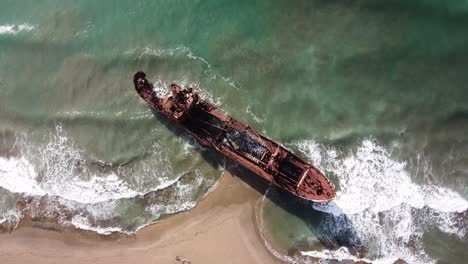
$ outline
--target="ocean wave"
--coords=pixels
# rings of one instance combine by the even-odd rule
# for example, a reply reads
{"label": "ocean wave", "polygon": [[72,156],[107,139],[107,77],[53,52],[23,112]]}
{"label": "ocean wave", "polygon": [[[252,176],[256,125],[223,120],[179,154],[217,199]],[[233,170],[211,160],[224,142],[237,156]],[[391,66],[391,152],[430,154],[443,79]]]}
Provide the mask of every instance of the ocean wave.
{"label": "ocean wave", "polygon": [[200,63],[205,66],[205,73],[209,79],[219,79],[221,80],[231,87],[237,90],[242,90],[232,78],[223,76],[220,74],[215,72],[211,64],[207,60],[200,56],[195,55],[190,48],[182,45],[179,45],[172,48],[159,48],[147,46],[144,47],[132,48],[124,52],[125,55],[132,57],[138,60],[142,60],[143,58],[148,56],[161,57],[167,57],[178,56],[185,57],[193,61]]}
{"label": "ocean wave", "polygon": [[0,25],[0,35],[5,34],[13,35],[17,34],[21,32],[27,32],[31,31],[35,28],[34,26],[30,24],[25,23],[23,24],[17,24],[19,25],[10,24]]}
{"label": "ocean wave", "polygon": [[[36,219],[46,219],[64,226],[72,225],[76,228],[88,230],[103,234],[116,232],[131,234],[143,227],[156,221],[162,216],[188,210],[194,207],[201,196],[213,183],[198,170],[191,172],[184,171],[174,172],[163,147],[155,143],[151,152],[151,162],[144,160],[122,167],[100,168],[92,169],[84,154],[66,134],[60,124],[49,135],[48,143],[44,145],[31,144],[27,139],[18,139],[17,147],[21,150],[18,156],[0,157],[0,189],[5,189],[8,194],[18,194],[24,205],[20,211],[13,205],[12,212],[0,211],[0,220],[5,223],[17,223],[24,215]],[[125,214],[126,210],[135,211],[143,210],[129,220]],[[127,173],[139,174],[135,177],[125,177]]]}
{"label": "ocean wave", "polygon": [[246,113],[250,115],[255,122],[260,123],[264,123],[265,117],[260,117],[252,111],[252,106],[253,105],[249,104],[246,109]]}
{"label": "ocean wave", "polygon": [[37,175],[36,171],[32,165],[29,161],[22,157],[23,158],[0,158],[0,167],[2,168],[0,171],[0,186],[5,189],[11,192],[18,193],[27,193],[33,195],[45,195],[46,193],[38,185],[36,181]]}
{"label": "ocean wave", "polygon": [[89,222],[88,218],[81,215],[77,215],[72,217],[71,223],[75,228],[83,230],[92,231],[102,235],[109,235],[116,232],[119,233],[124,233],[129,235],[133,233],[129,232],[128,232],[119,227],[106,227],[94,226]]}
{"label": "ocean wave", "polygon": [[[444,187],[431,185],[419,185],[413,182],[406,168],[406,163],[395,160],[391,157],[391,153],[371,139],[367,139],[362,142],[355,152],[347,155],[334,148],[323,146],[311,141],[303,141],[295,144],[303,154],[307,156],[313,164],[325,171],[337,176],[339,180],[341,189],[337,195],[336,204],[345,214],[353,214],[370,210],[376,212],[386,211],[402,204],[408,203],[411,207],[420,208],[427,206],[441,212],[461,212],[468,209],[468,202],[456,192]],[[442,201],[450,201],[450,205],[446,203]]]}
{"label": "ocean wave", "polygon": [[[74,205],[67,205],[67,207],[78,209],[82,213],[74,215],[72,219],[63,224],[70,224],[79,229],[92,231],[105,235],[117,232],[131,235],[148,225],[156,222],[164,215],[170,215],[189,210],[196,206],[198,199],[196,198],[199,191],[203,189],[203,185],[210,187],[213,183],[202,175],[200,171],[196,170],[194,175],[186,174],[181,176],[179,181],[164,189],[146,194],[144,197],[140,197],[145,204],[144,212],[149,213],[152,217],[145,220],[141,221],[141,215],[135,217],[136,224],[129,228],[124,228],[119,225],[109,225],[108,221],[114,217],[113,213],[114,209],[121,207],[118,200],[112,203],[96,204],[84,208]],[[171,193],[171,195],[166,194]],[[102,208],[104,206],[107,208]]]}
{"label": "ocean wave", "polygon": [[[307,263],[307,257],[341,261],[342,260],[364,261],[375,263],[392,263],[398,259],[402,259],[410,263],[429,263],[436,262],[425,251],[422,238],[424,233],[432,228],[437,228],[443,232],[462,238],[467,235],[467,225],[464,221],[468,212],[468,201],[456,192],[445,187],[428,184],[417,184],[413,182],[406,167],[406,163],[393,158],[391,152],[381,145],[374,139],[365,139],[353,150],[347,152],[330,146],[321,144],[308,140],[297,142],[293,144],[313,164],[332,177],[336,177],[340,187],[335,201],[327,204],[313,204],[314,209],[329,215],[325,218],[330,220],[320,224],[320,228],[328,234],[335,234],[339,237],[343,230],[353,230],[367,251],[364,258],[355,256],[347,247],[330,248],[319,250],[303,250],[301,253],[305,259],[296,262]],[[345,216],[350,221],[337,221]]]}
{"label": "ocean wave", "polygon": [[381,258],[376,260],[372,260],[365,258],[359,258],[351,254],[346,247],[340,247],[339,249],[335,250],[313,251],[301,252],[301,255],[316,258],[322,260],[329,260],[348,261],[350,260],[355,262],[374,263],[394,263],[400,258],[396,257],[389,257]]}
{"label": "ocean wave", "polygon": [[[178,190],[174,195],[161,201],[154,202],[145,209],[150,212],[158,219],[161,215],[168,215],[173,214],[179,212],[186,211],[194,207],[197,203],[196,199],[194,199],[195,193],[202,185],[206,180],[203,176],[199,170],[195,170],[195,179],[189,182],[185,182],[182,180],[175,183],[174,188]],[[211,182],[206,185],[211,185],[214,183]]]}
{"label": "ocean wave", "polygon": [[[144,210],[153,216],[146,220],[140,221],[131,228],[125,228],[119,225],[99,224],[103,221],[104,223],[113,218],[113,212],[119,205],[116,201],[112,204],[106,203],[101,205],[97,204],[78,210],[85,213],[75,214],[70,221],[62,222],[63,225],[70,225],[82,230],[92,231],[104,235],[108,235],[114,233],[120,233],[128,235],[133,235],[139,230],[151,224],[155,223],[164,215],[170,215],[189,210],[196,206],[197,202],[195,195],[200,188],[202,184],[209,184],[199,172],[195,182],[186,182],[182,179],[165,189],[161,190],[163,193],[154,192],[149,193],[142,199],[147,199],[147,205]],[[170,189],[175,190],[174,195],[168,196],[163,194]],[[78,209],[77,205],[68,205],[68,207]],[[136,219],[140,218],[142,216],[137,216]]]}
{"label": "ocean wave", "polygon": [[[33,153],[24,153],[22,157],[18,158],[0,158],[0,163],[4,169],[0,174],[0,186],[14,193],[22,193],[35,196],[42,196],[46,195],[62,197],[66,199],[84,203],[94,203],[114,199],[130,198],[141,194],[131,189],[123,180],[119,179],[115,173],[111,173],[107,175],[93,175],[87,168],[82,153],[66,135],[60,126],[57,126],[55,132],[51,134],[49,143],[38,149],[33,150],[30,145],[25,151]],[[28,156],[37,160],[35,163],[25,157]]]}
{"label": "ocean wave", "polygon": [[40,163],[36,165],[25,157],[12,157],[6,158],[0,157],[0,186],[9,191],[15,193],[21,193],[33,196],[55,196],[81,203],[89,204],[112,200],[130,198],[143,195],[149,192],[166,188],[172,185],[179,180],[180,176],[171,179],[167,177],[159,177],[153,181],[159,183],[147,189],[135,190],[125,181],[119,177],[114,171],[107,174],[98,174],[90,172],[82,153],[64,133],[59,125],[56,132],[52,134],[50,142],[41,149],[32,151],[39,157]]}
{"label": "ocean wave", "polygon": [[[197,204],[195,193],[199,191],[202,184],[210,185],[200,172],[196,172],[197,176],[195,182],[182,182],[183,174],[172,180],[164,181],[156,188],[144,193],[132,190],[114,175],[106,177],[94,177],[87,181],[72,181],[66,184],[62,183],[59,189],[44,189],[36,180],[33,165],[23,158],[6,160],[0,157],[0,165],[15,168],[7,173],[0,173],[0,180],[1,186],[10,192],[19,193],[30,199],[27,206],[29,212],[25,214],[30,217],[40,219],[45,218],[64,226],[71,225],[79,229],[93,231],[103,235],[118,232],[130,235],[145,226],[152,223],[163,215],[167,215],[189,210]],[[100,222],[119,217],[115,213],[121,211],[122,204],[127,199],[136,199],[140,203],[148,199],[145,210],[154,216],[129,229],[121,226],[120,220],[108,226],[101,226]],[[22,213],[17,208],[4,212],[0,212],[0,224],[17,225],[22,217]],[[168,189],[173,189],[172,195],[165,195]],[[17,169],[25,166],[27,163],[26,170]],[[156,198],[145,198],[149,195]],[[67,219],[73,214],[72,220]],[[24,163],[18,166],[19,162]]]}
{"label": "ocean wave", "polygon": [[[123,53],[138,60],[141,60],[148,56],[163,57],[170,57],[174,56],[185,57],[198,63],[201,63],[204,67],[203,73],[211,80],[218,80],[239,92],[247,92],[230,77],[223,76],[215,71],[210,63],[202,57],[194,55],[190,48],[183,46],[177,46],[173,48],[156,48],[147,46],[142,48],[132,48]],[[168,88],[173,82],[183,87],[192,87],[199,93],[201,98],[217,106],[221,106],[224,99],[223,97],[215,97],[212,92],[200,86],[198,82],[188,81],[187,79],[169,80],[160,78],[160,79],[153,80],[154,90],[157,96],[162,97],[168,96],[170,92]],[[253,112],[250,103],[246,108],[246,112],[256,123],[264,123],[264,118]],[[230,114],[225,110],[225,114]]]}
{"label": "ocean wave", "polygon": [[191,54],[191,53],[190,49],[184,46],[177,46],[173,48],[155,48],[147,46],[146,47],[138,48],[133,48],[126,51],[123,53],[126,55],[134,57],[138,59],[142,59],[145,56],[151,56],[162,57],[167,56],[182,55],[186,55]]}

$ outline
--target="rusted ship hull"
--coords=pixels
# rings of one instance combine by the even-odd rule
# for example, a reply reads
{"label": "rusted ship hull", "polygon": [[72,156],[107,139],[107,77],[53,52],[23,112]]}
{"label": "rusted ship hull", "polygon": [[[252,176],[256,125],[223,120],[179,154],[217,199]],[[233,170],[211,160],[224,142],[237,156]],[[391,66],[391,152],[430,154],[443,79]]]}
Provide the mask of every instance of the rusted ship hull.
{"label": "rusted ship hull", "polygon": [[140,96],[155,110],[192,135],[202,146],[215,149],[229,158],[262,177],[268,181],[289,192],[304,199],[316,202],[326,202],[332,200],[335,196],[335,187],[318,169],[304,161],[280,145],[256,132],[252,127],[224,114],[211,104],[198,98],[198,96],[191,88],[183,89],[175,84],[171,85],[172,96],[160,98],[155,95],[152,84],[147,81],[145,73],[140,71],[135,74],[133,80],[135,88]]}

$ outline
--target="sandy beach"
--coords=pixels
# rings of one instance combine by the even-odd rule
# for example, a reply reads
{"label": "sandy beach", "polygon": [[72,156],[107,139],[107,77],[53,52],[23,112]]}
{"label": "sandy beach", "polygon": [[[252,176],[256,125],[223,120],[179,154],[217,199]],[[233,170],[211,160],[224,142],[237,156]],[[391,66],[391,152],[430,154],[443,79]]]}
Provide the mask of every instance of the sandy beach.
{"label": "sandy beach", "polygon": [[208,264],[213,263],[283,263],[268,251],[260,235],[255,215],[255,207],[260,198],[261,194],[238,178],[226,173],[219,181],[214,191],[208,194],[194,209],[174,216],[142,229],[134,236],[130,237],[117,235],[103,236],[73,229],[62,231],[48,230],[37,223],[24,223],[17,229],[10,233],[0,234],[0,263],[190,263],[194,264],[199,263]]}

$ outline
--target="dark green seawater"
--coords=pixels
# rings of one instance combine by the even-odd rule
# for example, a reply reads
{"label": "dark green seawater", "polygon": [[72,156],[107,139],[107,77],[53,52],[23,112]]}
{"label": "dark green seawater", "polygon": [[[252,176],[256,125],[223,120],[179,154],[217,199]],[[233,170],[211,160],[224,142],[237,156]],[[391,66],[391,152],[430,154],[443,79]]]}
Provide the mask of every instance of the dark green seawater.
{"label": "dark green seawater", "polygon": [[162,218],[193,207],[214,185],[224,169],[224,160],[202,149],[190,138],[153,115],[147,105],[135,94],[131,81],[134,71],[144,70],[161,95],[172,82],[196,87],[202,96],[236,118],[249,123],[255,128],[319,167],[335,182],[339,192],[336,201],[327,205],[313,205],[297,201],[270,187],[258,212],[260,228],[272,253],[291,262],[339,262],[345,259],[390,263],[400,258],[410,263],[464,263],[468,256],[468,73],[468,1],[404,0],[204,1],[16,1],[0,0],[0,223],[16,224],[21,218],[15,202],[23,197],[32,197],[31,211],[39,215],[56,212],[60,223],[103,233],[115,231],[131,233]]}

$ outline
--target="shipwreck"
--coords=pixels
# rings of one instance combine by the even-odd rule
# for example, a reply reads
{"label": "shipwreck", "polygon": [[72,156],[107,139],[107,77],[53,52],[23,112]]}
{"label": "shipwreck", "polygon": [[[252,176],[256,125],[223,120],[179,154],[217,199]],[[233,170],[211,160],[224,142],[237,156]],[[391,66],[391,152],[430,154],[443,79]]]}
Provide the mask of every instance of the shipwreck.
{"label": "shipwreck", "polygon": [[153,85],[147,80],[144,72],[140,71],[134,74],[133,82],[136,90],[141,97],[156,111],[173,122],[193,136],[200,145],[216,150],[232,160],[277,186],[301,198],[315,202],[328,202],[335,198],[335,188],[332,182],[318,169],[295,155],[290,151],[259,133],[249,125],[236,120],[232,117],[224,114],[210,103],[199,98],[198,94],[191,88],[182,88],[175,84],[170,85],[171,95],[164,98],[158,97],[153,89]]}

